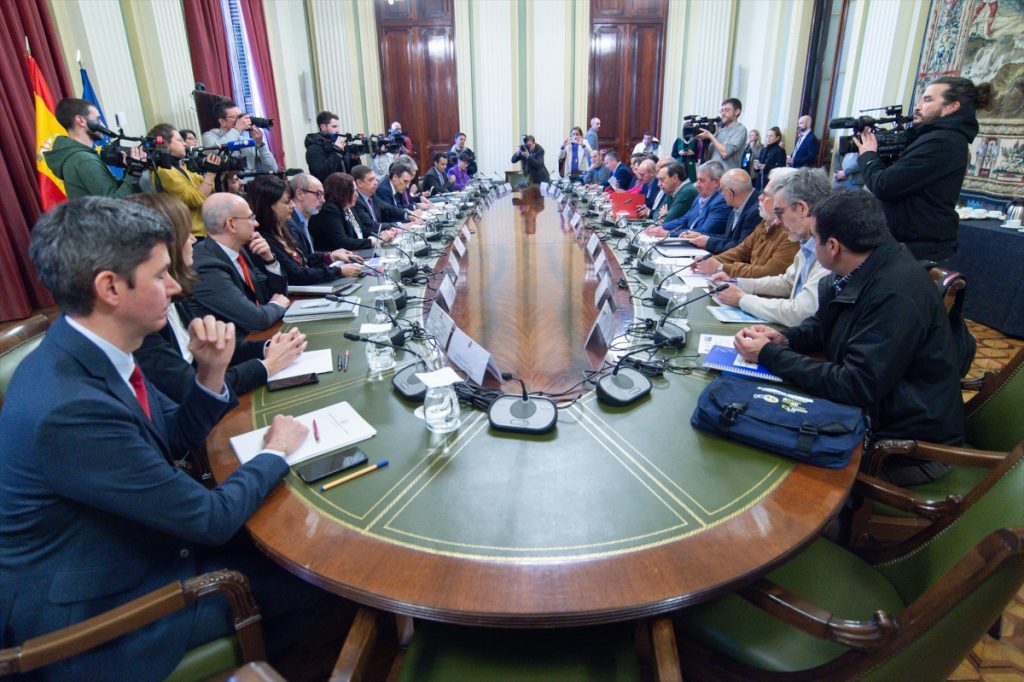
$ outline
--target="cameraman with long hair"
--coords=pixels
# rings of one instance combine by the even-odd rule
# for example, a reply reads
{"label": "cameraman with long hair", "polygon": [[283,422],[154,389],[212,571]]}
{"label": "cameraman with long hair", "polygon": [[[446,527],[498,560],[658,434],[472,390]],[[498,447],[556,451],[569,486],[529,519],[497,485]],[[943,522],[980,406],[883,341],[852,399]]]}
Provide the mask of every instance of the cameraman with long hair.
{"label": "cameraman with long hair", "polygon": [[[181,135],[170,123],[160,123],[153,127],[146,135],[152,138],[161,138],[161,142],[156,145],[156,150],[164,150],[169,153],[171,166],[167,167],[158,167],[150,172],[151,184],[160,190],[181,199],[191,211],[191,231],[195,237],[205,237],[207,233],[201,217],[201,210],[204,200],[215,191],[216,171],[207,170],[202,176],[185,167],[183,162],[187,153],[185,142]],[[204,160],[208,167],[220,165],[220,158],[218,154],[210,153]]]}

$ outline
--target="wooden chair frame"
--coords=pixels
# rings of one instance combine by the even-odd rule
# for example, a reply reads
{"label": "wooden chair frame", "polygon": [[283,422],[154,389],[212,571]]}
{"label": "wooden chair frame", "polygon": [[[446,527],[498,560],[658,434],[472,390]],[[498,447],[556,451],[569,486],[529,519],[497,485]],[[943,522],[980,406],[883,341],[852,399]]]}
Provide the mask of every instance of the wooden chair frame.
{"label": "wooden chair frame", "polygon": [[[0,358],[24,344],[28,343],[45,334],[50,325],[49,319],[44,315],[38,314],[8,328],[0,334]],[[3,405],[3,395],[0,391],[0,409]]]}
{"label": "wooden chair frame", "polygon": [[19,646],[0,650],[0,677],[34,670],[89,650],[158,620],[170,614],[185,608],[201,598],[221,593],[228,598],[234,629],[239,641],[242,657],[245,662],[265,660],[266,655],[260,622],[261,616],[246,577],[238,571],[223,569],[173,583],[104,613],[63,629],[28,640]]}

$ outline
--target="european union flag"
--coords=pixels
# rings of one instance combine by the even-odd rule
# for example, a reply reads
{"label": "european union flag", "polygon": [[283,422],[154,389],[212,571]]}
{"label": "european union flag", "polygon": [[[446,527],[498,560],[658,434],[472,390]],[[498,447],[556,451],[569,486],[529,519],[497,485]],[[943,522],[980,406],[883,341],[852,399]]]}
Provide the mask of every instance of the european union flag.
{"label": "european union flag", "polygon": [[[81,66],[80,71],[83,89],[82,94],[82,99],[88,102],[97,108],[102,124],[108,127],[103,111],[85,68]],[[119,179],[123,178],[124,169],[108,165],[108,168],[115,177]],[[103,141],[96,143],[95,147],[101,147],[109,141],[105,135]]]}

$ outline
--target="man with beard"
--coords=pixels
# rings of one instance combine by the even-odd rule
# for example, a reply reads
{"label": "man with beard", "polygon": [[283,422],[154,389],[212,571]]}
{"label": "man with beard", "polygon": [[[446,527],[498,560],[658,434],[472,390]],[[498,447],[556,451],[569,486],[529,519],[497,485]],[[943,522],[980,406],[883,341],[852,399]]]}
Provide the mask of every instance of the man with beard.
{"label": "man with beard", "polygon": [[[142,191],[139,184],[143,168],[129,168],[121,181],[116,179],[94,149],[93,144],[103,139],[103,134],[88,129],[88,122],[101,120],[97,108],[85,100],[73,98],[66,98],[57,103],[55,114],[58,121],[67,131],[67,137],[57,137],[50,151],[44,152],[44,158],[54,174],[64,182],[68,200],[85,196],[105,196],[119,198]],[[140,161],[145,159],[145,153],[140,147],[131,147],[128,153],[132,158]]]}

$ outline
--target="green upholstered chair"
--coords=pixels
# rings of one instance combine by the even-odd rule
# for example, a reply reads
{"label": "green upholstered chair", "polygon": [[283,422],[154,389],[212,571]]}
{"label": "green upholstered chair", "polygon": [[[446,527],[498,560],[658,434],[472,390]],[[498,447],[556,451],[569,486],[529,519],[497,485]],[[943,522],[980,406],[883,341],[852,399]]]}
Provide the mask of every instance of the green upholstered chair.
{"label": "green upholstered chair", "polygon": [[[1024,446],[1023,442],[989,469],[982,482],[965,496],[955,515],[941,517],[914,537],[894,547],[871,551],[859,556],[822,538],[763,579],[724,598],[678,612],[676,621],[683,672],[687,679],[880,680],[943,680],[958,666],[1024,582]],[[903,511],[929,510],[928,501],[868,475],[861,475],[855,485],[863,495],[874,496]]]}
{"label": "green upholstered chair", "polygon": [[10,327],[0,334],[0,408],[3,399],[15,370],[22,360],[35,348],[39,345],[49,325],[48,319],[42,315],[36,315]]}
{"label": "green upholstered chair", "polygon": [[184,608],[200,598],[215,594],[223,594],[228,598],[236,635],[219,639],[188,651],[168,678],[168,682],[198,681],[219,673],[230,672],[244,663],[266,659],[259,612],[245,576],[235,570],[218,570],[187,580],[173,583],[105,613],[55,632],[26,641],[20,646],[0,650],[0,677],[20,672],[32,671],[98,646]]}
{"label": "green upholstered chair", "polygon": [[[968,448],[1002,454],[1009,451],[1024,438],[1024,420],[1020,416],[1024,398],[1024,347],[998,372],[992,373],[973,384],[979,392],[965,405],[966,419],[966,444]],[[987,461],[983,453],[964,461],[956,455],[966,449],[910,440],[883,440],[873,444],[868,472],[875,475],[887,457],[895,455],[919,457],[945,462],[951,465],[949,473],[937,480],[911,488],[914,493],[947,510],[983,479],[987,471],[977,463]],[[851,535],[851,543],[857,546],[898,541],[915,532],[931,519],[918,519],[882,504],[875,504],[859,513]]]}

